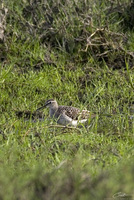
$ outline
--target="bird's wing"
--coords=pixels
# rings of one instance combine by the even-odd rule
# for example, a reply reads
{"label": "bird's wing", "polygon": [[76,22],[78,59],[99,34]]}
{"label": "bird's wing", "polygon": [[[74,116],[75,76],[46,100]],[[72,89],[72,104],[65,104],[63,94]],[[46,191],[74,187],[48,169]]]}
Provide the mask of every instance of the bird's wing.
{"label": "bird's wing", "polygon": [[90,111],[86,110],[82,110],[79,114],[79,118],[81,119],[85,119],[89,118],[90,114]]}
{"label": "bird's wing", "polygon": [[63,113],[69,117],[73,119],[77,119],[80,112],[81,111],[77,108],[68,106],[59,106],[58,108],[58,112]]}
{"label": "bird's wing", "polygon": [[67,114],[66,115],[74,120],[83,119],[87,119],[89,117],[90,113],[89,111],[85,110],[79,111],[81,110],[75,107],[65,106],[59,106],[58,111],[61,113]]}

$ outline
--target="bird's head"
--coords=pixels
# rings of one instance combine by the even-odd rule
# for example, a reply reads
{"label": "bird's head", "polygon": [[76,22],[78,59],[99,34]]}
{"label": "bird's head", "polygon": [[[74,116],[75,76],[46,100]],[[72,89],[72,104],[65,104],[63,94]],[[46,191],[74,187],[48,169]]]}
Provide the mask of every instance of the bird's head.
{"label": "bird's head", "polygon": [[53,108],[57,108],[58,106],[57,101],[53,99],[50,99],[46,101],[44,105],[36,110],[37,111],[46,107]]}

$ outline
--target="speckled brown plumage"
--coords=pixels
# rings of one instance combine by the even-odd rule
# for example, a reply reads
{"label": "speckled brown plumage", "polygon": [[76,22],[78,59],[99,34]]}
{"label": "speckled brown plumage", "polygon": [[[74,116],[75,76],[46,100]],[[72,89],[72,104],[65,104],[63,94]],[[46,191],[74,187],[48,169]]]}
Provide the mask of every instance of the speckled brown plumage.
{"label": "speckled brown plumage", "polygon": [[59,106],[57,112],[66,114],[66,115],[74,120],[76,120],[81,119],[79,118],[85,119],[90,116],[89,115],[90,112],[86,110],[79,111],[81,110],[75,107],[67,106]]}

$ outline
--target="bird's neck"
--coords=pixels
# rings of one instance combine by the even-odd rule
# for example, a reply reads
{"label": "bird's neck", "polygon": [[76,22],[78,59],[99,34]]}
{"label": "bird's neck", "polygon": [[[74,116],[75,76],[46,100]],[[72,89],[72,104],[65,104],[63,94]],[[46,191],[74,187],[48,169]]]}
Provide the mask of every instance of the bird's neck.
{"label": "bird's neck", "polygon": [[53,117],[58,109],[58,107],[56,106],[52,107],[49,109],[50,118],[51,117]]}

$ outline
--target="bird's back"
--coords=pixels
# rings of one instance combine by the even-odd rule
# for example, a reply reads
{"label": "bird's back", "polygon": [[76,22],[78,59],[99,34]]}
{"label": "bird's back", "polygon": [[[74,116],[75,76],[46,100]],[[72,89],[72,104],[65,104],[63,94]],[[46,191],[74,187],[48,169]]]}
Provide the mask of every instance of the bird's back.
{"label": "bird's back", "polygon": [[81,110],[75,107],[67,106],[59,106],[57,111],[57,115],[59,113],[63,113],[74,120],[78,120],[79,118],[86,119],[89,115],[89,111],[85,110],[79,111]]}

